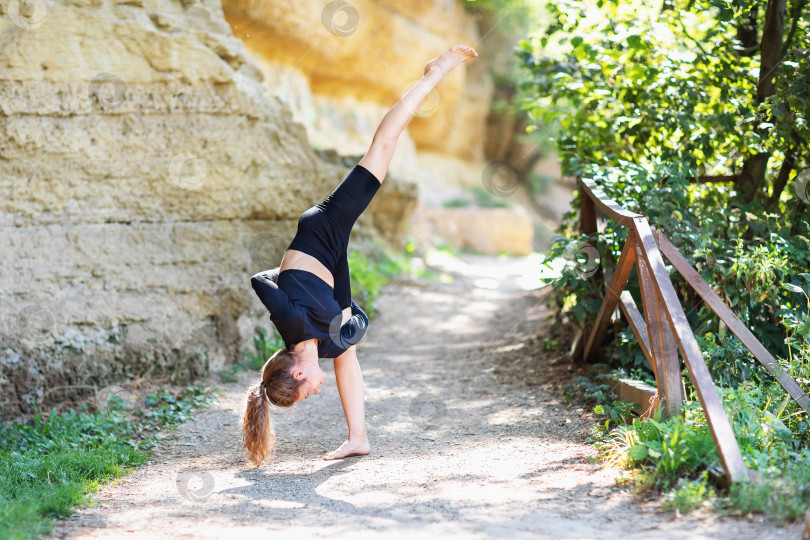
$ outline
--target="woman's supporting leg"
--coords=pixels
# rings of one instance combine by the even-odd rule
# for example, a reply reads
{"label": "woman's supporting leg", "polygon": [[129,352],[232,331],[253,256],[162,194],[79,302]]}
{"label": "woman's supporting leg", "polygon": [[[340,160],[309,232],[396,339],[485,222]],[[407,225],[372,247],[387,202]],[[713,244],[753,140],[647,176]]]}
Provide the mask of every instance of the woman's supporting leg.
{"label": "woman's supporting leg", "polygon": [[386,114],[377,129],[369,150],[359,163],[375,176],[381,183],[384,179],[391,159],[393,155],[398,137],[411,121],[419,106],[437,84],[454,68],[466,59],[477,56],[476,51],[470,47],[462,46],[455,46],[446,51],[441,55],[427,63],[423,77],[410,89],[402,97]]}
{"label": "woman's supporting leg", "polygon": [[339,448],[325,455],[324,460],[338,459],[354,455],[364,455],[370,453],[370,445],[366,434],[364,403],[364,385],[360,368],[356,353],[356,346],[351,346],[340,356],[334,359],[334,365],[337,384],[349,432],[347,439]]}

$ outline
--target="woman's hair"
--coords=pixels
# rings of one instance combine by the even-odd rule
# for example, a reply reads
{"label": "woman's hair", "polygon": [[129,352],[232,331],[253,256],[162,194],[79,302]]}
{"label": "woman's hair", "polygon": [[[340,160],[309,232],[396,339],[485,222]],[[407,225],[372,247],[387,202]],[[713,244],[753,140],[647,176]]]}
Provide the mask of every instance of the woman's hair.
{"label": "woman's hair", "polygon": [[303,380],[297,380],[292,376],[291,369],[296,360],[292,352],[286,349],[280,349],[267,360],[261,370],[262,380],[250,387],[247,393],[245,411],[242,418],[243,449],[247,450],[247,458],[257,466],[275,451],[275,438],[270,411],[270,404],[282,407],[292,407],[299,396],[299,387]]}

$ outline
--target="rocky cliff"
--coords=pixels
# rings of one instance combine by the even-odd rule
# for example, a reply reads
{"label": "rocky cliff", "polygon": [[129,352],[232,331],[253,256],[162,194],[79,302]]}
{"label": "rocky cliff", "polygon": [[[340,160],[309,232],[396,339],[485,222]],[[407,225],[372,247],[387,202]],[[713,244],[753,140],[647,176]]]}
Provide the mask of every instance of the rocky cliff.
{"label": "rocky cliff", "polygon": [[160,0],[57,0],[48,2],[8,3],[0,21],[0,254],[0,412],[9,415],[32,412],[37,403],[58,387],[106,382],[141,376],[198,375],[240,357],[257,322],[267,323],[266,313],[248,285],[250,274],[275,264],[295,229],[297,216],[338,180],[342,170],[325,165],[313,154],[302,126],[294,121],[288,108],[261,88],[262,73],[250,62],[242,42],[233,36],[217,0],[182,1]]}
{"label": "rocky cliff", "polygon": [[[426,61],[454,44],[463,43],[486,49],[482,33],[489,34],[498,21],[486,22],[487,29],[478,30],[478,22],[458,0],[416,0],[405,2],[393,0],[304,0],[293,3],[224,0],[224,13],[235,35],[244,41],[249,55],[264,74],[263,87],[289,105],[295,118],[306,128],[311,145],[346,155],[363,155],[383,114],[421,75]],[[447,201],[458,198],[468,188],[482,188],[491,165],[486,158],[487,119],[493,94],[493,84],[486,59],[478,58],[453,71],[425,101],[399,142],[390,170],[389,181],[405,187],[393,190],[385,204],[378,204],[377,223],[387,230],[405,231],[425,242],[448,241],[460,247],[495,254],[504,252],[524,255],[532,249],[533,226],[526,213],[473,208],[463,212],[439,209]],[[404,225],[401,219],[405,213],[390,210],[413,205],[404,204],[396,191],[413,192],[418,192],[419,205]]]}

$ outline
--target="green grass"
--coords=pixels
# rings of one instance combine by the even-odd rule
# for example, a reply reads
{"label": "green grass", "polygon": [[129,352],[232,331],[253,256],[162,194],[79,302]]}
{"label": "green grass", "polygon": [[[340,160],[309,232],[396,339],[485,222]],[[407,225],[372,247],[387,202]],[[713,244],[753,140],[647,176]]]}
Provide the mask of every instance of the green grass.
{"label": "green grass", "polygon": [[673,490],[668,493],[662,505],[664,509],[676,510],[682,513],[685,513],[703,506],[711,507],[716,497],[716,493],[709,481],[708,475],[705,471],[699,478],[691,481],[681,478]]}
{"label": "green grass", "polygon": [[90,493],[95,492],[101,484],[124,475],[147,460],[157,440],[156,433],[161,428],[172,428],[192,417],[192,411],[207,403],[212,394],[204,387],[187,387],[177,395],[163,389],[147,396],[143,405],[129,414],[122,408],[120,400],[104,412],[89,412],[86,403],[79,409],[46,415],[38,414],[27,422],[0,426],[0,539],[33,539],[47,533],[52,527],[52,520],[70,515],[75,506],[86,504]]}
{"label": "green grass", "polygon": [[[696,399],[686,403],[682,415],[663,420],[658,414],[644,421],[637,418],[609,430],[610,416],[606,424],[595,424],[593,439],[599,451],[599,458],[608,466],[619,466],[630,472],[621,481],[639,492],[655,491],[664,495],[663,507],[684,512],[701,507],[707,507],[732,514],[764,513],[777,520],[789,521],[800,518],[810,506],[810,450],[803,435],[803,416],[776,384],[766,385],[751,382],[732,388],[718,388],[746,464],[755,473],[750,481],[723,488],[718,481],[724,473],[705,416]],[[588,397],[609,403],[604,387],[578,380]],[[600,404],[595,408],[596,413],[607,414],[608,409]]]}
{"label": "green grass", "polygon": [[767,513],[780,520],[791,521],[801,518],[810,506],[810,452],[805,452],[792,459],[788,459],[765,471],[758,477],[749,482],[731,486],[728,497],[731,506],[742,514],[755,513]]}

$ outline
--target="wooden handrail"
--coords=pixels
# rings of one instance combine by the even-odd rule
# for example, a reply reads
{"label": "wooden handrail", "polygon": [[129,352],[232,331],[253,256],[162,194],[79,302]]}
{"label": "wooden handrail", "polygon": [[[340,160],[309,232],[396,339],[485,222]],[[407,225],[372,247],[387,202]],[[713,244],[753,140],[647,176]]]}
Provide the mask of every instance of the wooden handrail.
{"label": "wooden handrail", "polygon": [[[644,216],[625,209],[605,194],[601,187],[593,181],[579,178],[578,182],[584,195],[580,225],[584,234],[596,233],[596,210],[630,230],[620,258],[610,278],[602,305],[593,323],[588,325],[574,350],[575,361],[594,361],[617,303],[621,308],[655,374],[659,402],[665,405],[664,412],[675,415],[679,412],[685,399],[678,352],[682,357],[705,414],[729,483],[746,479],[748,475],[730,423],[694,335],[690,327],[664,263],[664,256],[729,328],[804,410],[810,412],[810,398],[788,374],[660,231],[655,231]],[[624,289],[633,267],[638,271],[644,314],[643,318],[630,293]]]}
{"label": "wooden handrail", "polygon": [[628,228],[632,228],[632,220],[643,216],[627,210],[622,207],[605,194],[601,187],[593,181],[580,178],[577,180],[585,193],[603,213],[618,223]]}
{"label": "wooden handrail", "polygon": [[731,331],[767,371],[772,374],[775,378],[786,391],[805,411],[810,412],[810,397],[802,391],[797,382],[788,375],[770,353],[712,289],[660,231],[656,231],[661,250],[673,266]]}

